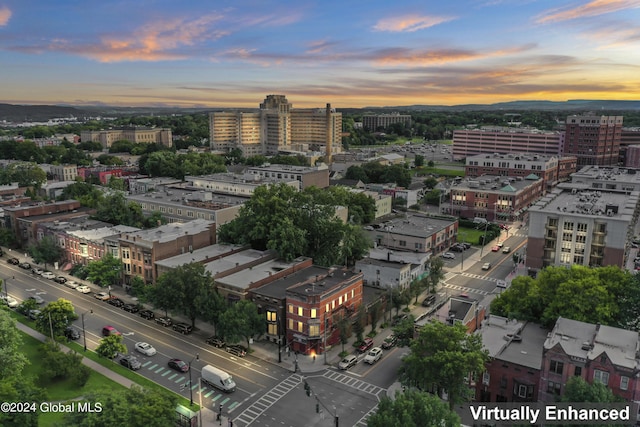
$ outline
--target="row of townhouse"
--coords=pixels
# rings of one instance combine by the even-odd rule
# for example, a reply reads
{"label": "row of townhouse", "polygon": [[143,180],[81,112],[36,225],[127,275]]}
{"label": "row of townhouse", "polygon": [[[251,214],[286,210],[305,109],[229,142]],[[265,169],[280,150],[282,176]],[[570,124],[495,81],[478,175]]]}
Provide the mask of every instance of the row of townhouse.
{"label": "row of townhouse", "polygon": [[482,335],[483,344],[490,357],[485,370],[475,385],[475,400],[484,402],[555,402],[564,394],[567,382],[574,376],[582,377],[588,383],[600,382],[610,388],[615,395],[631,403],[640,404],[640,337],[638,332],[607,326],[582,322],[560,317],[550,332],[539,325],[491,315],[487,318],[478,332]]}

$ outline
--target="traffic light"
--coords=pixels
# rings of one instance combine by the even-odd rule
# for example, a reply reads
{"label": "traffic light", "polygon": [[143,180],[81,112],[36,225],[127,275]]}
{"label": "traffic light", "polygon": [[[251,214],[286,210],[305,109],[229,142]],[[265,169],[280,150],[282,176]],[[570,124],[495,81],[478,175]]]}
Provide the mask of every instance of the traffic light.
{"label": "traffic light", "polygon": [[304,384],[304,388],[308,397],[312,396],[311,395],[311,389],[308,383],[305,380]]}

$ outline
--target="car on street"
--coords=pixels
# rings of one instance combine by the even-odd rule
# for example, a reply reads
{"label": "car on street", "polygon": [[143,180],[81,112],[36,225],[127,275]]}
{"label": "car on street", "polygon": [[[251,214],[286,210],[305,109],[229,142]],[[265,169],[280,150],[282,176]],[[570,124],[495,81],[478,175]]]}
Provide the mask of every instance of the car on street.
{"label": "car on street", "polygon": [[137,351],[147,356],[152,356],[156,354],[157,352],[155,348],[153,346],[146,342],[137,342],[134,347],[136,351]]}
{"label": "car on street", "polygon": [[464,242],[461,243],[457,243],[463,246],[465,250],[471,248],[471,244]]}
{"label": "car on street", "polygon": [[382,349],[379,347],[373,347],[367,354],[364,359],[365,362],[369,364],[373,364],[377,362],[382,356]]}
{"label": "car on street", "polygon": [[500,246],[496,245],[494,245],[491,249],[492,252],[498,252],[500,250]]}
{"label": "car on street", "polygon": [[462,252],[464,251],[464,247],[456,245],[454,245],[449,248],[449,251],[454,252]]}
{"label": "car on street", "polygon": [[41,275],[42,277],[46,279],[51,280],[55,279],[55,274],[49,271],[44,271]]}
{"label": "car on street", "polygon": [[387,336],[384,341],[383,340],[382,347],[383,349],[387,349],[391,348],[397,344],[398,339],[395,335],[391,334],[392,335]]}
{"label": "car on street", "polygon": [[104,336],[117,335],[121,335],[121,334],[117,329],[112,326],[108,325],[107,325],[103,327],[102,331],[102,335]]}
{"label": "car on street", "polygon": [[119,308],[123,306],[126,303],[120,299],[116,297],[111,297],[111,298],[107,300],[107,303],[111,305]]}
{"label": "car on street", "polygon": [[511,252],[511,248],[509,246],[506,246],[502,249],[502,253],[507,254]]}
{"label": "car on street", "polygon": [[492,266],[493,265],[489,262],[487,262],[482,265],[482,270],[489,270]]}
{"label": "car on street", "polygon": [[76,340],[80,338],[80,335],[78,331],[74,328],[70,326],[65,329],[64,334],[65,337],[70,340]]}
{"label": "car on street", "polygon": [[177,370],[177,371],[185,373],[189,371],[189,364],[180,359],[175,358],[169,360],[168,365],[171,369]]}
{"label": "car on street", "polygon": [[137,304],[129,303],[125,304],[121,307],[121,308],[126,311],[132,313],[137,313],[139,310],[139,308]]}
{"label": "car on street", "polygon": [[67,281],[68,280],[64,277],[62,276],[58,276],[52,280],[60,284],[65,284]]}
{"label": "car on street", "polygon": [[358,344],[358,350],[361,354],[365,352],[372,347],[374,343],[373,342],[372,338],[366,337],[362,342]]}
{"label": "car on street", "polygon": [[156,314],[152,311],[147,309],[146,309],[139,311],[140,318],[141,317],[148,320],[154,319],[155,315]]}
{"label": "car on street", "polygon": [[192,326],[188,324],[181,322],[173,324],[172,329],[177,332],[181,333],[185,335],[190,334],[192,331]]}
{"label": "car on street", "polygon": [[353,355],[347,355],[339,362],[338,367],[338,368],[342,370],[346,370],[353,366],[357,364],[358,360],[357,356]]}
{"label": "car on street", "polygon": [[455,259],[455,254],[451,252],[445,252],[441,254],[441,257],[444,259]]}
{"label": "car on street", "polygon": [[23,262],[19,264],[19,267],[23,269],[27,270],[31,269],[31,264],[27,262]]}
{"label": "car on street", "polygon": [[497,280],[496,285],[497,288],[503,289],[507,289],[508,287],[508,283],[504,280]]}
{"label": "car on street", "polygon": [[9,308],[15,308],[19,305],[18,301],[14,298],[10,296],[6,295],[2,295],[0,298],[2,299]]}
{"label": "car on street", "polygon": [[77,287],[76,286],[75,290],[84,294],[87,294],[91,292],[91,288],[89,286],[85,285],[82,285]]}
{"label": "car on street", "polygon": [[77,282],[73,280],[69,280],[64,283],[65,286],[70,288],[73,289],[74,289],[81,285]]}
{"label": "car on street", "polygon": [[39,305],[44,303],[45,302],[43,298],[38,295],[31,295],[33,296],[29,296],[29,300],[33,300],[34,301]]}
{"label": "car on street", "polygon": [[392,326],[395,326],[402,322],[403,320],[408,319],[409,316],[406,314],[395,315],[392,321]]}
{"label": "car on street", "polygon": [[243,346],[239,345],[235,344],[237,345],[230,345],[226,347],[226,351],[231,354],[238,357],[245,357],[247,352],[247,349]]}
{"label": "car on street", "polygon": [[172,325],[172,319],[168,317],[157,317],[155,320],[157,324],[162,325],[160,326],[168,327]]}
{"label": "car on street", "polygon": [[36,275],[41,275],[43,272],[43,270],[39,268],[35,267],[32,269],[32,273]]}
{"label": "car on street", "polygon": [[223,348],[226,344],[224,340],[220,337],[216,336],[210,336],[206,341],[206,343],[218,348]]}
{"label": "car on street", "polygon": [[129,355],[120,359],[120,364],[132,370],[136,370],[140,369],[142,365],[140,361],[136,358],[133,356]]}
{"label": "car on street", "polygon": [[94,297],[99,300],[103,301],[107,301],[110,297],[108,293],[106,292],[99,292],[95,294],[94,293]]}
{"label": "car on street", "polygon": [[15,257],[7,259],[7,263],[14,265],[19,265],[20,263],[20,261],[16,258]]}
{"label": "car on street", "polygon": [[28,317],[32,320],[37,320],[41,313],[41,310],[35,309],[29,310]]}
{"label": "car on street", "polygon": [[436,301],[436,295],[434,294],[430,294],[422,301],[422,305],[423,307],[427,307],[433,305]]}

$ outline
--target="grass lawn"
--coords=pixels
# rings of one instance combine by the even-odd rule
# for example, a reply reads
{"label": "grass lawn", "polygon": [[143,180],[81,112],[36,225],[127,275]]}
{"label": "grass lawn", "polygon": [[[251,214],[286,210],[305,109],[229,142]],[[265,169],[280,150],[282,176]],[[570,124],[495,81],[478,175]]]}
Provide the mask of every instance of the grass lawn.
{"label": "grass lawn", "polygon": [[478,245],[481,237],[484,233],[484,228],[478,230],[474,228],[470,228],[458,227],[458,237],[457,242],[465,242],[469,243],[473,245]]}
{"label": "grass lawn", "polygon": [[[39,387],[46,389],[48,402],[54,402],[75,399],[97,392],[124,390],[125,387],[101,374],[92,371],[88,381],[83,387],[77,387],[71,380],[41,382],[38,379],[44,367],[37,362],[40,358],[39,349],[43,342],[25,333],[20,332],[23,338],[22,351],[30,362],[23,371],[24,375],[34,378],[34,383]],[[110,360],[100,357],[92,351],[83,352],[83,346],[73,342],[63,344],[88,358],[133,381],[144,388],[154,388],[174,392]],[[62,425],[65,413],[39,413],[38,426],[45,427]],[[15,312],[11,312],[12,317],[18,321],[34,328],[34,322]],[[190,400],[179,395],[179,404],[190,407]],[[196,404],[192,410],[196,411],[200,408]]]}

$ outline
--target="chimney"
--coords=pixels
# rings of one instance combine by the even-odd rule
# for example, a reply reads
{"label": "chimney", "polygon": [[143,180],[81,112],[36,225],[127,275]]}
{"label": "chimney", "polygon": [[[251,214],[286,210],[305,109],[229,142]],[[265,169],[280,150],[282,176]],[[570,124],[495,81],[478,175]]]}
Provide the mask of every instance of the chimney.
{"label": "chimney", "polygon": [[331,124],[332,123],[331,116],[331,104],[327,102],[326,109],[326,147],[325,162],[328,166],[332,161],[332,130],[333,128]]}

